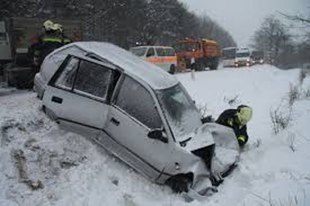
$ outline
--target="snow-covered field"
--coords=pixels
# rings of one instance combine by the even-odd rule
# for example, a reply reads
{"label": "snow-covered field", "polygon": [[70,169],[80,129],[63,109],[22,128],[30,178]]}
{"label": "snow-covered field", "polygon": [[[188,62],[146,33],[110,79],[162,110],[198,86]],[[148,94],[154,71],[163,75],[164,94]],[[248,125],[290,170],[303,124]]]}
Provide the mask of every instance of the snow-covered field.
{"label": "snow-covered field", "polygon": [[[235,108],[240,104],[247,104],[253,107],[254,113],[252,121],[248,125],[249,141],[241,156],[239,167],[219,187],[219,192],[212,196],[204,202],[197,202],[185,203],[181,195],[173,194],[168,187],[153,184],[127,166],[87,139],[78,135],[61,130],[55,123],[49,120],[41,110],[41,103],[33,92],[21,91],[5,88],[0,88],[0,206],[84,206],[117,205],[135,206],[156,205],[170,206],[174,205],[247,206],[310,206],[310,99],[310,75],[301,83],[299,79],[300,69],[285,71],[266,65],[249,68],[233,69],[223,69],[216,71],[208,71],[195,73],[195,81],[191,77],[191,73],[185,73],[176,75],[187,89],[196,103],[207,115],[211,114],[216,118],[224,109]],[[271,114],[277,114],[284,118],[291,114],[288,127],[274,135]],[[296,101],[289,101],[289,92],[293,88],[299,89]]]}

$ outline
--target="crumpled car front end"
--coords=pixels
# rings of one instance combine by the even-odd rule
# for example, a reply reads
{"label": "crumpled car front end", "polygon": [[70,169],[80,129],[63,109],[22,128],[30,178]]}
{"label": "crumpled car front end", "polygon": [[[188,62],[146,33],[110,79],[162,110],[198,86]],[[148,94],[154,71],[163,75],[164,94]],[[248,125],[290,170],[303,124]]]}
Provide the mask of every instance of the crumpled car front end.
{"label": "crumpled car front end", "polygon": [[217,191],[216,186],[214,182],[214,178],[218,181],[230,174],[235,167],[239,159],[240,149],[233,130],[227,127],[214,123],[207,123],[196,129],[191,138],[188,139],[180,143],[180,147],[177,152],[180,157],[180,165],[183,166],[179,172],[186,174],[191,173],[193,174],[193,178],[187,193],[183,193],[183,195],[187,201],[195,199],[198,200],[204,200],[215,192]]}

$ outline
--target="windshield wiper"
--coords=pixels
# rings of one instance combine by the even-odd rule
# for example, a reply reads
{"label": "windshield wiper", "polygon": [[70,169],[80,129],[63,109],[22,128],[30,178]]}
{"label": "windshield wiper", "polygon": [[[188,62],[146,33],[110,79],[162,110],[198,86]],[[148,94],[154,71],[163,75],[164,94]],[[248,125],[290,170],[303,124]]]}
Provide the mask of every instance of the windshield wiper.
{"label": "windshield wiper", "polygon": [[189,141],[193,138],[191,137],[187,138],[187,139],[180,142],[179,142],[181,147],[185,147],[188,141]]}

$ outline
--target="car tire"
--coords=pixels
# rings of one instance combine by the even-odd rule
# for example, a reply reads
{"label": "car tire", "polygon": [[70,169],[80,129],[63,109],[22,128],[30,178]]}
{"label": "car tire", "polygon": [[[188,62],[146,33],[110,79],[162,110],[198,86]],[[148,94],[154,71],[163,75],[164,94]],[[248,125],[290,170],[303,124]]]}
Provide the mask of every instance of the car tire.
{"label": "car tire", "polygon": [[166,185],[168,185],[173,191],[173,192],[177,193],[188,192],[189,186],[192,181],[193,180],[186,175],[180,174],[171,177],[166,181]]}
{"label": "car tire", "polygon": [[175,65],[171,65],[170,68],[169,73],[171,74],[175,74],[176,70],[176,69]]}

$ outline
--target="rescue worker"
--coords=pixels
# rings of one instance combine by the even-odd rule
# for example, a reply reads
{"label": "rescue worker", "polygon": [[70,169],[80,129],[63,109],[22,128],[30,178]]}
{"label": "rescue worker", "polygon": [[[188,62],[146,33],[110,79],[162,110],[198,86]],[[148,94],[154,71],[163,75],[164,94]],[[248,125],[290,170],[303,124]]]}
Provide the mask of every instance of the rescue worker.
{"label": "rescue worker", "polygon": [[45,21],[43,25],[44,33],[38,37],[38,42],[36,43],[34,55],[35,55],[35,66],[40,67],[45,57],[50,53],[56,49],[62,46],[62,39],[59,37],[58,37],[56,29],[52,21],[48,20],[46,21]]}
{"label": "rescue worker", "polygon": [[229,127],[233,129],[237,138],[239,144],[241,148],[246,144],[249,138],[247,132],[247,126],[246,124],[251,120],[253,111],[251,107],[245,105],[241,105],[236,108],[238,109],[230,109],[226,110],[220,115],[216,121],[216,123]]}
{"label": "rescue worker", "polygon": [[37,37],[33,37],[32,40],[32,44],[28,49],[28,56],[29,60],[33,67],[33,73],[29,78],[27,82],[24,87],[27,88],[32,88],[33,86],[33,82],[35,74],[40,71],[40,67],[45,57],[50,53],[56,49],[62,46],[62,39],[57,36],[56,29],[53,22],[49,20],[48,20],[43,23],[43,34],[42,34]]}
{"label": "rescue worker", "polygon": [[57,23],[56,24],[55,22],[54,27],[56,30],[57,35],[62,39],[62,44],[65,45],[71,43],[72,43],[72,42],[71,38],[70,38],[64,34],[64,29],[62,25]]}

